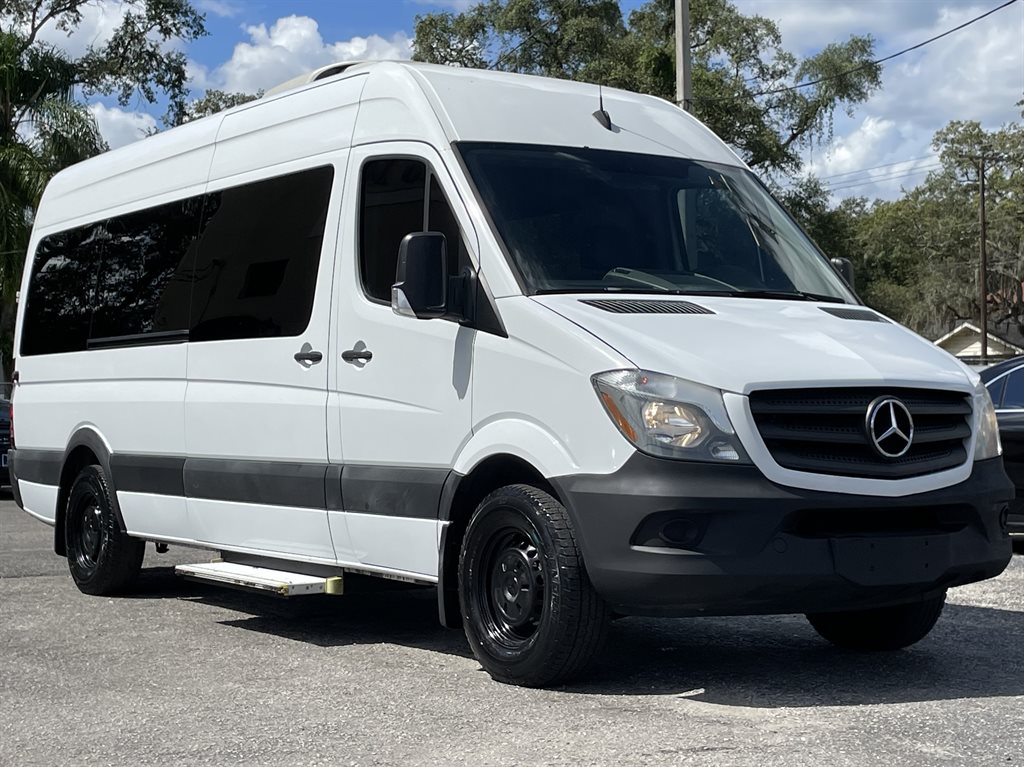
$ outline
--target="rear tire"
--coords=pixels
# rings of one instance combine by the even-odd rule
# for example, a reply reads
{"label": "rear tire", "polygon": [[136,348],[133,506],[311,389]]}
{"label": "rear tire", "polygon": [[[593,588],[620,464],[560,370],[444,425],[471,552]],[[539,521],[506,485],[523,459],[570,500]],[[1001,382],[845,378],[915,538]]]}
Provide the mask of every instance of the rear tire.
{"label": "rear tire", "polygon": [[127,591],[134,583],[139,573],[144,554],[145,541],[131,537],[121,531],[109,487],[102,468],[96,464],[84,468],[76,478],[71,488],[64,518],[66,551],[70,572],[77,587],[84,593],[92,595],[109,595]]}
{"label": "rear tire", "polygon": [[835,645],[843,648],[862,651],[894,651],[910,646],[924,638],[934,627],[943,610],[946,595],[944,591],[940,596],[916,603],[867,610],[829,613],[807,614],[807,618],[818,634]]}
{"label": "rear tire", "polygon": [[465,533],[459,565],[459,590],[464,629],[472,651],[485,670],[498,682],[534,687],[563,683],[582,672],[597,654],[603,642],[609,620],[609,610],[590,584],[566,508],[549,494],[528,485],[512,485],[493,491],[477,508]]}

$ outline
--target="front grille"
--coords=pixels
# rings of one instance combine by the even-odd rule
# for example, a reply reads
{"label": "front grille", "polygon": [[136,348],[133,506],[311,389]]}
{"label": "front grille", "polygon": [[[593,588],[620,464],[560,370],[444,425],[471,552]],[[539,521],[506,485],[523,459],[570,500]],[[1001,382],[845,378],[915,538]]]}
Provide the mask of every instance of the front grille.
{"label": "front grille", "polygon": [[5,426],[0,426],[0,452],[6,452],[10,447],[10,433],[9,426],[3,425]]}
{"label": "front grille", "polygon": [[[962,393],[922,389],[867,387],[859,388],[768,390],[753,392],[749,398],[752,414],[760,434],[776,463],[788,469],[823,474],[868,478],[899,479],[934,473],[962,465],[967,459],[967,448],[971,432],[971,407],[968,397]],[[868,435],[865,423],[869,405],[880,396],[894,396],[907,407],[914,421],[914,436],[908,453],[898,458],[886,458],[876,452]]]}

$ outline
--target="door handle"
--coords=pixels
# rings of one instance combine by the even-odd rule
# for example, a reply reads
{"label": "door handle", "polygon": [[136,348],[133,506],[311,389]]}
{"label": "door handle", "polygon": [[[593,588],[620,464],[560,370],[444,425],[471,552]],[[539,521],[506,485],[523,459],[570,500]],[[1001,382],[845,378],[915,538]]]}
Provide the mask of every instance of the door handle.
{"label": "door handle", "polygon": [[323,358],[322,352],[314,350],[306,350],[295,353],[294,358],[297,362],[313,365],[321,362]]}
{"label": "door handle", "polygon": [[364,348],[362,349],[353,349],[345,351],[341,355],[343,360],[347,362],[353,362],[362,361],[367,362],[371,360],[373,356],[372,352]]}

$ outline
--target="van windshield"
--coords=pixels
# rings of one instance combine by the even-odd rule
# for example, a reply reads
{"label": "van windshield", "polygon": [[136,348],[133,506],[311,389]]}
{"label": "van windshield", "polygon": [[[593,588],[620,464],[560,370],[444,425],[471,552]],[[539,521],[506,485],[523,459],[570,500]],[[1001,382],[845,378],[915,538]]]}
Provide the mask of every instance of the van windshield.
{"label": "van windshield", "polygon": [[858,303],[827,260],[751,172],[741,168],[678,158],[592,149],[530,145],[460,142],[457,146],[503,243],[529,294],[575,292],[636,292],[783,298]]}

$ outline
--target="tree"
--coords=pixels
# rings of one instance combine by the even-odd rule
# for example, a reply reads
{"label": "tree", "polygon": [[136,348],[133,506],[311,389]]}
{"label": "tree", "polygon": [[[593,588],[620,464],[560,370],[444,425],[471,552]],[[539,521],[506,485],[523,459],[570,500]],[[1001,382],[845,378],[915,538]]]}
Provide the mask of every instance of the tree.
{"label": "tree", "polygon": [[60,169],[104,150],[106,146],[90,113],[73,99],[73,70],[68,60],[50,48],[24,48],[24,37],[0,31],[0,306],[0,381],[5,381],[11,355],[11,340],[16,306],[14,299],[20,279],[31,227],[32,216],[49,178]]}
{"label": "tree", "polygon": [[[71,84],[87,96],[95,94],[115,95],[122,106],[127,106],[136,94],[152,105],[162,93],[169,102],[167,122],[174,122],[187,102],[187,59],[183,51],[171,44],[191,41],[205,35],[204,17],[193,8],[188,0],[121,0],[122,21],[107,40],[87,47],[83,55],[68,61],[71,66]],[[21,36],[25,52],[50,48],[39,41],[39,34],[49,25],[70,35],[82,23],[83,11],[92,0],[5,0],[5,12],[0,18],[0,30]]]}
{"label": "tree", "polygon": [[262,97],[264,91],[260,90],[255,94],[248,94],[236,92],[228,92],[210,89],[200,98],[186,104],[180,115],[178,125],[223,111],[230,108],[256,100]]}
{"label": "tree", "polygon": [[[750,164],[766,172],[792,172],[800,167],[800,150],[830,138],[835,109],[849,110],[866,99],[880,84],[880,66],[872,62],[874,44],[869,36],[852,36],[847,42],[831,44],[816,55],[802,60],[782,48],[778,27],[766,17],[742,15],[729,0],[691,0],[691,13],[694,98],[693,112],[740,152]],[[675,99],[674,0],[650,0],[630,14],[627,24],[616,0],[486,0],[462,13],[443,12],[418,16],[413,56],[417,60],[535,74],[594,82]]]}
{"label": "tree", "polygon": [[996,131],[984,131],[977,122],[952,122],[936,134],[933,143],[943,167],[929,175],[922,184],[895,201],[874,203],[857,222],[857,241],[869,286],[862,294],[869,303],[928,336],[936,337],[961,320],[978,320],[980,295],[978,259],[979,232],[979,190],[977,157],[983,153],[987,156],[986,191],[989,274],[986,297],[993,329],[1024,333],[1024,126],[1012,123]]}
{"label": "tree", "polygon": [[170,43],[191,40],[205,34],[202,16],[185,0],[122,0],[122,21],[107,40],[91,44],[77,58],[42,41],[39,34],[51,26],[70,35],[80,26],[88,0],[4,0],[0,21],[0,302],[0,381],[10,359],[15,295],[20,278],[34,212],[49,177],[63,168],[107,149],[90,112],[77,100],[76,95],[112,94],[125,106],[136,94],[151,105],[162,95],[168,99],[167,122],[179,121],[187,106],[186,55]]}

